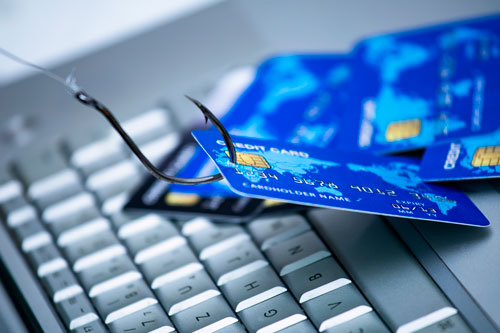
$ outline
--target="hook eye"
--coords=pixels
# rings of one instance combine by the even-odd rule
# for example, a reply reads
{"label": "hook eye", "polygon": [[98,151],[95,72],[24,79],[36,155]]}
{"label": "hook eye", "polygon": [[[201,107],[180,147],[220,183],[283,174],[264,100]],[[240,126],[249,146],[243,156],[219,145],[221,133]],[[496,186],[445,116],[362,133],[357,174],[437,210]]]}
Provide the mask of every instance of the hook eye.
{"label": "hook eye", "polygon": [[[88,94],[80,90],[75,93],[74,97],[83,104],[93,108],[101,113],[118,133],[125,142],[132,152],[140,161],[147,170],[156,178],[173,184],[190,185],[194,185],[205,184],[222,180],[223,176],[219,173],[211,176],[192,178],[183,178],[167,175],[162,172],[152,164],[150,160],[145,156],[132,139],[125,131],[108,108]],[[236,150],[228,132],[213,113],[200,102],[197,100],[188,96],[185,96],[199,108],[204,115],[207,123],[209,119],[221,134],[229,150],[230,158],[233,163],[236,163]]]}

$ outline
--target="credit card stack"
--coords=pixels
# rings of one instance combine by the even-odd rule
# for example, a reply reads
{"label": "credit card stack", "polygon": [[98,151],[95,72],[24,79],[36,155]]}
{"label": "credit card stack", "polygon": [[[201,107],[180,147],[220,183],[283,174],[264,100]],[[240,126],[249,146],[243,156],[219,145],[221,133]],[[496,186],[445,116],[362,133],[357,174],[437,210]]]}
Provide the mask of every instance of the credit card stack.
{"label": "credit card stack", "polygon": [[232,106],[219,118],[230,133],[237,151],[237,164],[230,163],[226,145],[215,129],[187,134],[177,150],[166,158],[161,168],[182,177],[194,177],[221,172],[226,180],[217,183],[190,186],[166,184],[149,177],[131,199],[126,208],[156,210],[172,217],[185,218],[202,215],[217,220],[240,222],[262,215],[317,206],[376,214],[486,227],[490,223],[463,192],[457,189],[454,181],[500,177],[500,15],[421,29],[372,37],[360,41],[349,54],[286,54],[271,57],[260,64],[253,81]]}

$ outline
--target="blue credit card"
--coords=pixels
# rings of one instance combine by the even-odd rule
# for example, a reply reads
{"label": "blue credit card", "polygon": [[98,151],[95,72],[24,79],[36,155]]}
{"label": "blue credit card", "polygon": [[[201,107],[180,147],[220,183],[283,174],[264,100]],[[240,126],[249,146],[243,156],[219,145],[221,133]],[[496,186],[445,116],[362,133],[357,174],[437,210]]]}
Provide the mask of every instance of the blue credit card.
{"label": "blue credit card", "polygon": [[[281,55],[270,58],[261,63],[257,71],[255,79],[233,106],[221,119],[226,129],[233,134],[268,139],[278,139],[290,142],[312,144],[322,147],[330,147],[334,145],[340,122],[347,100],[348,84],[350,76],[349,59],[344,55]],[[199,147],[193,157],[183,168],[177,176],[183,177],[197,177],[211,174],[216,167]],[[179,193],[196,193],[201,196],[215,196],[232,197],[236,195],[222,182],[203,185],[190,186],[182,185],[171,185],[170,190]]]}
{"label": "blue credit card", "polygon": [[216,164],[234,191],[239,194],[257,198],[267,198],[308,205],[357,211],[384,215],[444,222],[475,226],[488,226],[489,222],[464,193],[450,187],[424,183],[417,175],[419,168],[418,161],[401,157],[376,157],[371,155],[336,152],[330,149],[321,149],[303,145],[286,144],[281,142],[232,136],[237,152],[237,164],[230,163],[227,148],[216,131],[193,131],[194,137]]}
{"label": "blue credit card", "polygon": [[452,142],[434,145],[426,149],[420,168],[419,177],[426,181],[438,181],[489,178],[500,177],[500,130],[491,134],[464,138],[451,141]]}
{"label": "blue credit card", "polygon": [[500,124],[500,119],[497,115],[498,105],[499,72],[498,59],[500,52],[500,15],[469,21],[465,21],[401,33],[373,37],[360,42],[352,53],[352,83],[350,93],[350,102],[343,125],[352,135],[344,135],[343,147],[382,153],[405,151],[424,147],[434,142],[444,141],[459,137],[487,133],[495,130]]}

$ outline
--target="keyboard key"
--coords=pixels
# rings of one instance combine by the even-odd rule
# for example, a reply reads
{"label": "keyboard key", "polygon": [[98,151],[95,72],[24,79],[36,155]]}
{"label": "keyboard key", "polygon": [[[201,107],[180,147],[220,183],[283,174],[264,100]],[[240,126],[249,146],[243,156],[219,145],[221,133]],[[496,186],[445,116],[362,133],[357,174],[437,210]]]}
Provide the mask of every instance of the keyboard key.
{"label": "keyboard key", "polygon": [[346,274],[336,261],[331,257],[326,258],[285,275],[283,278],[297,300],[302,303],[335,289],[343,286],[351,282],[348,278]]}
{"label": "keyboard key", "polygon": [[47,223],[53,223],[70,217],[92,208],[96,206],[96,202],[94,198],[91,194],[87,192],[83,192],[75,195],[55,204],[48,207],[42,212],[42,220]]}
{"label": "keyboard key", "polygon": [[[153,109],[146,112],[142,112],[138,115],[122,123],[122,127],[133,140],[139,145],[166,134],[172,131],[173,127],[172,118],[164,109],[156,108],[158,109]],[[120,136],[114,130],[110,136],[112,140],[119,142],[124,145],[124,144]]]}
{"label": "keyboard key", "polygon": [[239,315],[243,323],[250,332],[264,331],[267,332],[276,332],[296,324],[307,319],[293,298],[289,293],[283,293],[270,299],[239,312]]}
{"label": "keyboard key", "polygon": [[38,151],[27,154],[21,157],[16,164],[15,168],[21,179],[27,188],[28,197],[35,200],[48,196],[56,192],[63,191],[68,188],[71,188],[80,184],[79,176],[74,170],[70,169],[66,163],[62,154],[56,149],[50,149],[43,151]]}
{"label": "keyboard key", "polygon": [[165,283],[169,282],[188,275],[203,268],[203,267],[197,260],[191,249],[186,246],[182,246],[165,253],[160,256],[155,257],[141,264],[140,265],[141,270],[154,290]]}
{"label": "keyboard key", "polygon": [[96,235],[94,235],[78,240],[63,248],[64,253],[69,262],[73,264],[73,269],[78,272],[86,268],[114,257],[125,253],[125,249],[118,241],[114,235],[109,229]]}
{"label": "keyboard key", "polygon": [[[57,203],[65,200],[69,197],[76,195],[84,191],[83,185],[79,181],[64,185],[64,188],[58,189],[46,194],[44,194],[37,198],[33,198],[32,200],[36,206],[41,211]],[[73,170],[70,171],[74,172]]]}
{"label": "keyboard key", "polygon": [[[309,213],[310,219],[315,226],[331,246],[339,260],[370,302],[376,306],[376,311],[391,331],[396,331],[402,326],[436,311],[451,306],[447,298],[431,279],[407,248],[379,216],[353,213],[334,210],[314,210]],[[412,295],[412,301],[408,303],[408,295]],[[386,263],[383,265],[376,265],[372,263]]]}
{"label": "keyboard key", "polygon": [[90,267],[79,272],[78,276],[84,287],[91,298],[103,292],[141,278],[142,276],[137,270],[127,255],[120,255]]}
{"label": "keyboard key", "polygon": [[121,286],[117,287],[93,297],[92,299],[99,313],[104,320],[106,324],[108,324],[116,320],[127,316],[133,313],[144,309],[149,306],[157,303],[157,301],[150,290],[142,279],[140,279]]}
{"label": "keyboard key", "polygon": [[416,332],[423,333],[432,333],[449,332],[453,333],[464,332],[473,332],[458,313],[457,309],[450,307],[446,307],[404,325],[399,328],[397,332],[400,333]]}
{"label": "keyboard key", "polygon": [[199,304],[177,313],[171,317],[173,322],[180,332],[194,332],[199,330],[201,332],[214,332],[237,322],[238,320],[229,306],[221,296],[217,296]]}
{"label": "keyboard key", "polygon": [[221,286],[221,290],[235,311],[235,312],[239,312],[254,305],[264,301],[287,291],[287,289],[282,283],[274,271],[268,266],[267,266],[247,274],[239,278],[228,282]]}
{"label": "keyboard key", "polygon": [[76,328],[71,331],[73,333],[105,333],[109,332],[100,319],[99,319],[88,323]]}
{"label": "keyboard key", "polygon": [[[57,239],[57,244],[61,247],[67,246],[72,243],[76,242],[83,238],[90,237],[94,235],[110,229],[110,224],[107,219],[101,217],[97,217],[84,223],[77,224],[71,229],[71,223],[58,223],[59,230],[55,231],[64,230],[59,235]],[[72,222],[76,224],[77,220],[73,218]]]}
{"label": "keyboard key", "polygon": [[263,251],[283,241],[298,235],[306,231],[310,230],[310,226],[302,216],[298,215],[292,215],[288,216],[258,219],[250,223],[248,226],[249,231],[257,243]]}
{"label": "keyboard key", "polygon": [[206,218],[202,217],[199,217],[192,219],[185,222],[181,223],[181,233],[185,236],[190,236],[202,230],[209,228],[215,228],[215,226],[211,221]]}
{"label": "keyboard key", "polygon": [[62,257],[58,250],[52,242],[43,246],[35,250],[28,253],[27,256],[32,268],[36,271],[38,276],[41,277],[61,269],[67,267],[67,263]]}
{"label": "keyboard key", "polygon": [[304,309],[320,332],[355,318],[372,311],[372,309],[360,293],[353,284],[349,284],[312,299],[302,304]]}
{"label": "keyboard key", "polygon": [[201,230],[190,235],[189,239],[193,248],[194,248],[201,260],[204,260],[211,256],[226,250],[234,245],[235,245],[250,238],[248,234],[239,226],[222,226]]}
{"label": "keyboard key", "polygon": [[155,304],[114,321],[109,324],[109,327],[112,332],[131,332],[136,333],[159,332],[173,332],[175,329],[161,307],[157,304]]}
{"label": "keyboard key", "polygon": [[49,229],[57,240],[63,233],[101,216],[96,206],[90,206],[90,207],[77,211],[73,214],[68,215],[63,218],[46,224]]}
{"label": "keyboard key", "polygon": [[70,330],[77,328],[99,319],[92,305],[85,294],[81,293],[56,303],[56,308],[61,317],[66,325]]}
{"label": "keyboard key", "polygon": [[217,329],[216,333],[245,333],[247,332],[245,328],[242,326],[240,322],[237,322],[235,323],[220,329]]}
{"label": "keyboard key", "polygon": [[46,275],[41,279],[48,293],[54,302],[56,303],[76,295],[83,292],[83,290],[76,279],[73,274],[68,268],[65,268]]}
{"label": "keyboard key", "polygon": [[6,219],[7,224],[11,227],[14,227],[38,217],[37,216],[36,211],[32,205],[27,202],[25,198],[21,196],[17,196],[0,204],[0,208],[2,212]]}
{"label": "keyboard key", "polygon": [[13,178],[6,170],[2,169],[0,172],[0,205],[17,197],[22,196],[23,190],[22,183],[18,180]]}
{"label": "keyboard key", "polygon": [[107,131],[100,131],[96,133],[87,131],[70,136],[64,144],[64,148],[69,156],[69,160],[72,165],[78,168],[86,175],[87,175],[95,171],[106,167],[126,158],[127,154],[122,145],[118,142],[110,139]]}
{"label": "keyboard key", "polygon": [[[326,330],[325,332],[330,333],[340,333],[363,332],[373,332],[388,333],[390,332],[380,319],[375,312],[372,311],[345,322],[334,326],[331,328]],[[437,330],[436,333],[440,333]]]}
{"label": "keyboard key", "polygon": [[16,227],[13,230],[14,235],[23,252],[28,252],[36,249],[42,246],[52,242],[51,236],[45,229],[39,221],[39,220],[35,218]]}
{"label": "keyboard key", "polygon": [[[304,320],[294,325],[279,331],[279,333],[296,333],[300,332],[301,333],[316,333],[317,331],[314,326],[313,326],[309,320]],[[345,332],[348,333],[355,333],[355,331],[351,331],[353,332]],[[359,333],[364,333],[362,332],[356,332]],[[372,332],[370,331],[365,331],[368,332]]]}
{"label": "keyboard key", "polygon": [[128,192],[122,192],[108,198],[104,200],[102,204],[102,211],[104,215],[109,216],[119,213],[130,199],[130,193]]}
{"label": "keyboard key", "polygon": [[309,231],[272,247],[266,250],[266,254],[273,265],[278,272],[282,276],[320,260],[325,258],[331,255],[321,240],[311,231]]}
{"label": "keyboard key", "polygon": [[153,257],[169,251],[178,247],[186,244],[186,239],[180,236],[174,225],[169,221],[162,219],[157,215],[151,214],[137,220],[124,226],[119,230],[118,235],[124,240],[136,263],[139,264]]}
{"label": "keyboard key", "polygon": [[141,145],[139,147],[145,156],[155,165],[159,163],[171,152],[176,148],[180,141],[180,135],[177,133],[169,133],[158,138]]}
{"label": "keyboard key", "polygon": [[219,291],[205,271],[206,270],[201,269],[183,278],[168,282],[164,284],[155,290],[157,296],[161,303],[168,312],[169,316],[171,316],[177,313],[202,302],[210,298],[220,295]]}
{"label": "keyboard key", "polygon": [[234,279],[238,278],[258,269],[268,265],[267,261],[253,243],[249,241],[244,241],[227,249],[223,252],[213,255],[206,259],[204,264],[212,277],[219,286],[224,284]]}
{"label": "keyboard key", "polygon": [[136,162],[130,159],[127,159],[91,174],[87,179],[85,183],[86,188],[95,193],[101,201],[103,201],[121,192],[124,192],[132,189],[141,181],[141,174],[138,166]]}

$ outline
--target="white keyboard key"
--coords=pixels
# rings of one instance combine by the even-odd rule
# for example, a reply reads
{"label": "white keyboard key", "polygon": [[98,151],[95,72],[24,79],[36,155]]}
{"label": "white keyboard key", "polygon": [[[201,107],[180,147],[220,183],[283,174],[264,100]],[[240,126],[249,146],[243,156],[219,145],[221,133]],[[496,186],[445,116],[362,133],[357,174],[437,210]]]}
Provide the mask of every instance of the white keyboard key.
{"label": "white keyboard key", "polygon": [[181,226],[181,233],[185,236],[190,236],[204,229],[210,228],[211,227],[215,227],[215,226],[211,221],[204,217],[199,217],[192,219],[182,223]]}
{"label": "white keyboard key", "polygon": [[68,268],[65,268],[46,275],[41,279],[48,293],[54,302],[57,303],[61,301],[76,295],[83,292],[83,290],[76,279],[73,274]]}
{"label": "white keyboard key", "polygon": [[98,191],[103,188],[108,187],[121,182],[129,180],[129,177],[133,177],[139,174],[139,170],[137,164],[132,160],[129,159],[125,160],[98,171],[94,173],[89,176],[86,182],[86,187],[93,191]]}
{"label": "white keyboard key", "polygon": [[[172,130],[172,121],[170,115],[163,109],[158,108],[141,113],[137,116],[123,122],[122,126],[125,131],[136,143],[140,145],[152,139],[165,134]],[[123,144],[121,137],[115,131],[111,131],[111,140],[119,142]]]}
{"label": "white keyboard key", "polygon": [[283,284],[276,274],[271,268],[267,266],[234,280],[228,282],[221,286],[221,290],[235,311],[238,312],[278,295],[287,291],[287,289]]}
{"label": "white keyboard key", "polygon": [[86,131],[83,133],[79,133],[68,138],[64,145],[69,156],[70,163],[81,170],[85,175],[95,171],[106,167],[126,158],[127,154],[123,147],[119,142],[112,140],[102,132],[100,133],[93,133]]}
{"label": "white keyboard key", "polygon": [[216,330],[217,333],[245,333],[247,332],[245,328],[242,326],[240,322],[236,322],[232,324]]}
{"label": "white keyboard key", "polygon": [[136,263],[139,264],[154,257],[186,244],[186,239],[180,236],[175,226],[169,221],[162,219],[157,215],[151,214],[137,220],[122,227],[117,234],[124,240]]}
{"label": "white keyboard key", "polygon": [[238,322],[238,320],[233,312],[222,296],[217,296],[199,304],[177,313],[171,317],[172,320],[180,332],[197,332],[202,333],[215,332],[228,326]]}
{"label": "white keyboard key", "polygon": [[56,308],[61,317],[68,328],[72,330],[85,325],[98,319],[99,319],[92,305],[84,293],[80,293],[71,297],[56,303]]}
{"label": "white keyboard key", "polygon": [[231,247],[243,241],[250,239],[249,235],[239,226],[220,226],[199,231],[190,235],[189,239],[193,247],[201,260],[204,260],[211,256],[226,250]]}
{"label": "white keyboard key", "polygon": [[186,246],[182,246],[165,253],[160,256],[155,257],[141,264],[140,265],[141,270],[153,289],[155,289],[166,283],[191,274],[203,268],[203,267],[197,260],[191,249]]}
{"label": "white keyboard key", "polygon": [[46,223],[47,226],[53,234],[56,239],[62,234],[70,230],[96,218],[101,217],[97,207],[92,206],[85,209],[79,210],[74,213],[66,216],[62,219],[57,220],[50,223]]}
{"label": "white keyboard key", "polygon": [[109,331],[104,325],[100,319],[98,319],[88,323],[71,330],[71,333],[108,333]]}
{"label": "white keyboard key", "polygon": [[157,304],[155,304],[109,323],[109,327],[112,332],[128,332],[139,333],[158,332],[166,333],[175,331],[175,329],[161,307]]}
{"label": "white keyboard key", "polygon": [[[106,230],[110,229],[110,224],[108,220],[102,217],[98,217],[80,224],[70,229],[67,229],[60,233],[57,239],[57,243],[59,247],[64,247],[83,238],[90,237]],[[65,227],[69,227],[69,222],[63,226]]]}
{"label": "white keyboard key", "polygon": [[367,302],[353,284],[349,284],[310,300],[302,304],[304,309],[320,332],[358,317],[372,311],[372,309]]}
{"label": "white keyboard key", "polygon": [[91,298],[99,294],[141,278],[143,277],[137,270],[127,255],[121,255],[92,266],[79,272],[78,276],[84,287]]}
{"label": "white keyboard key", "polygon": [[239,315],[243,323],[250,332],[277,332],[307,319],[303,312],[289,293],[283,293],[279,295],[239,312]]}
{"label": "white keyboard key", "polygon": [[444,307],[425,316],[421,317],[398,328],[397,333],[408,333],[412,332],[427,333],[441,332],[460,333],[473,332],[468,326],[455,308],[451,307]]}
{"label": "white keyboard key", "polygon": [[96,235],[90,236],[86,238],[80,239],[67,246],[63,250],[64,254],[73,265],[73,269],[77,272],[96,264],[102,262],[119,255],[125,253],[125,249],[118,241],[111,231],[107,230]]}
{"label": "white keyboard key", "polygon": [[64,219],[75,214],[78,214],[83,211],[89,209],[96,206],[96,202],[94,198],[90,193],[86,192],[82,192],[57,203],[46,208],[42,213],[42,220],[47,223],[51,223],[63,220]]}
{"label": "white keyboard key", "polygon": [[67,263],[62,257],[58,250],[53,243],[49,243],[37,249],[32,251],[27,254],[28,260],[33,268],[37,273],[38,276],[41,277],[61,269],[67,267]]}
{"label": "white keyboard key", "polygon": [[249,241],[244,241],[227,249],[227,250],[209,257],[204,263],[209,273],[219,286],[224,284],[230,281],[268,265],[267,261],[253,243]]}
{"label": "white keyboard key", "polygon": [[155,165],[159,163],[171,152],[176,148],[180,141],[180,134],[173,132],[175,133],[169,133],[158,138],[145,144],[139,146],[144,155]]}
{"label": "white keyboard key", "polygon": [[306,231],[310,230],[310,227],[306,220],[301,215],[290,215],[290,216],[266,218],[255,220],[248,225],[248,228],[253,237],[262,250],[265,250],[283,241],[298,235]]}
{"label": "white keyboard key", "polygon": [[351,283],[346,274],[336,261],[332,257],[328,257],[312,264],[292,272],[284,276],[283,278],[297,300],[302,303],[335,289]]}
{"label": "white keyboard key", "polygon": [[20,181],[11,177],[9,173],[4,170],[0,171],[0,204],[4,203],[22,195],[23,191],[22,185]]}
{"label": "white keyboard key", "polygon": [[0,203],[0,209],[5,217],[7,224],[11,227],[17,226],[32,219],[37,217],[36,211],[34,207],[29,204],[23,196],[17,196],[4,202]]}
{"label": "white keyboard key", "polygon": [[102,293],[92,298],[93,302],[102,318],[104,318],[105,323],[107,324],[141,310],[158,302],[142,279],[140,279]]}
{"label": "white keyboard key", "polygon": [[331,255],[321,240],[311,231],[310,231],[278,244],[268,249],[266,253],[272,264],[279,273],[282,276],[320,260],[325,258]]}
{"label": "white keyboard key", "polygon": [[[356,317],[341,324],[336,325],[329,329],[325,331],[326,333],[347,332],[373,332],[388,333],[390,332],[375,312],[372,311],[367,313],[360,316]],[[467,332],[465,331],[456,331],[459,332]],[[440,331],[434,331],[437,333]]]}
{"label": "white keyboard key", "polygon": [[[313,326],[309,320],[305,320],[279,331],[281,333],[299,333],[297,332],[304,333],[317,333],[317,329]],[[355,333],[355,331],[347,331],[344,333]],[[359,333],[363,333],[362,330],[361,332],[357,332]],[[365,331],[368,332],[372,332],[370,331]]]}
{"label": "white keyboard key", "polygon": [[50,149],[45,151],[38,151],[27,154],[20,158],[16,165],[16,169],[21,179],[27,187],[27,193],[30,198],[36,200],[55,192],[78,185],[80,182],[78,174],[73,170],[69,168],[60,152],[55,149]]}
{"label": "white keyboard key", "polygon": [[50,234],[44,228],[39,220],[35,218],[18,226],[13,228],[13,232],[16,239],[20,245],[23,252],[28,252],[36,249],[44,245],[48,244],[52,242],[52,238]]}
{"label": "white keyboard key", "polygon": [[172,281],[164,284],[155,290],[156,295],[170,316],[202,302],[210,298],[220,295],[220,292],[204,270],[199,270],[183,278]]}
{"label": "white keyboard key", "polygon": [[122,192],[122,193],[117,194],[105,200],[102,204],[102,211],[104,215],[110,216],[114,214],[119,213],[130,199],[130,193],[126,192]]}

